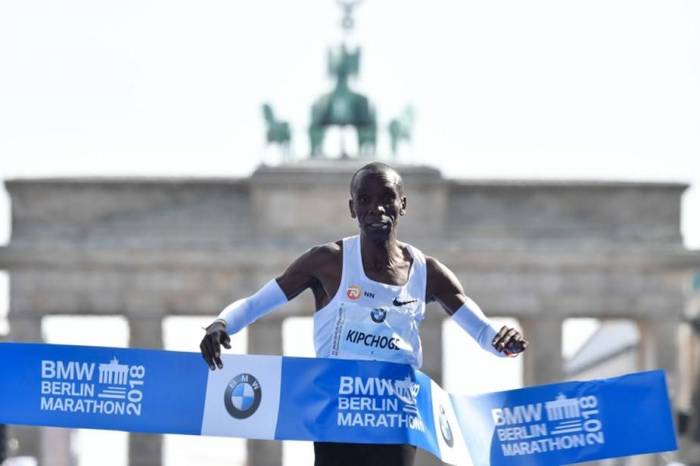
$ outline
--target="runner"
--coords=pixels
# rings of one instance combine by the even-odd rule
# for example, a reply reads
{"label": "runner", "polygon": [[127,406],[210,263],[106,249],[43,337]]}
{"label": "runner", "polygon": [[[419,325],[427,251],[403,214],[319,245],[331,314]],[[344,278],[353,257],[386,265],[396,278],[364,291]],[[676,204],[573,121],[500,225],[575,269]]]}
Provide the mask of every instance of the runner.
{"label": "runner", "polygon": [[[455,275],[443,264],[412,246],[398,240],[398,220],[406,213],[407,205],[401,176],[387,164],[375,162],[361,167],[350,180],[350,216],[357,220],[360,231],[358,235],[311,248],[292,263],[283,274],[269,282],[255,294],[228,305],[208,328],[200,346],[203,357],[211,369],[222,368],[221,347],[230,348],[230,336],[310,288],[315,298],[314,340],[317,357],[387,361],[409,364],[418,370],[422,362],[422,351],[418,326],[425,316],[426,302],[437,301],[458,325],[473,337],[483,349],[499,356],[515,356],[527,348],[527,342],[517,329],[504,326],[497,332],[476,303],[467,296]],[[346,444],[315,442],[315,466],[372,465],[393,466],[411,466],[414,460],[416,447],[408,445]]]}

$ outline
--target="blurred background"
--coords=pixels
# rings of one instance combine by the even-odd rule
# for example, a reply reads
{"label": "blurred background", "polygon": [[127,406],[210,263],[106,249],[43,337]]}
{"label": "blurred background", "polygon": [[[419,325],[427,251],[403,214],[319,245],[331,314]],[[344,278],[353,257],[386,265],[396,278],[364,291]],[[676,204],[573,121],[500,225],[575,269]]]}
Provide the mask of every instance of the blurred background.
{"label": "blurred background", "polygon": [[[700,3],[689,1],[397,1],[265,0],[242,2],[0,0],[0,235],[0,332],[6,340],[197,350],[202,328],[232,299],[255,291],[308,246],[356,232],[346,213],[347,184],[354,169],[375,158],[395,165],[405,174],[410,204],[403,237],[453,268],[472,297],[499,323],[519,324],[534,343],[529,358],[501,361],[483,354],[442,315],[425,324],[426,371],[454,393],[476,393],[569,378],[603,377],[656,366],[667,369],[684,454],[612,460],[605,464],[664,464],[674,459],[700,465],[696,385],[698,353],[696,315],[699,305],[700,186]],[[232,439],[139,436],[113,432],[48,429],[9,429],[1,456],[32,455],[43,465],[182,465],[215,461],[230,464],[312,464],[311,444],[291,442],[281,445]],[[308,295],[234,339],[234,352],[313,355]],[[372,142],[366,146],[351,125],[325,125],[321,109],[325,94],[364,103]],[[328,129],[315,157],[309,127]],[[344,64],[351,92],[338,85]],[[335,118],[343,120],[343,108],[335,107]]]}

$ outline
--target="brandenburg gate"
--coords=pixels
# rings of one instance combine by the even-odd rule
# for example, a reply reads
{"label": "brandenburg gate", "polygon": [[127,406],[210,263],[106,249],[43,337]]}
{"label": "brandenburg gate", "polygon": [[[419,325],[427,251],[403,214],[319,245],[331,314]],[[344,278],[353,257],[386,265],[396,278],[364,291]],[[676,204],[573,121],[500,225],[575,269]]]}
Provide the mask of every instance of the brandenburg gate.
{"label": "brandenburg gate", "polygon": [[[9,245],[0,249],[0,268],[10,272],[9,324],[12,341],[42,341],[42,318],[52,315],[124,316],[129,323],[131,347],[162,347],[162,320],[169,316],[213,316],[235,298],[248,295],[284,269],[292,259],[311,246],[355,233],[357,229],[348,214],[349,178],[363,161],[308,160],[274,167],[261,166],[247,179],[33,179],[5,181],[12,202],[12,237]],[[468,292],[490,316],[514,317],[532,344],[524,357],[524,383],[529,385],[562,380],[562,322],[572,317],[621,318],[635,321],[641,333],[642,349],[637,369],[662,368],[667,371],[672,395],[678,390],[676,333],[684,313],[690,276],[700,263],[699,255],[684,249],[680,229],[681,197],[687,186],[673,183],[446,180],[438,170],[424,166],[398,165],[407,189],[408,211],[401,224],[401,238],[442,260],[455,271]],[[282,321],[293,316],[312,316],[313,300],[307,293],[249,327],[248,349],[249,353],[282,354]],[[425,355],[424,370],[438,382],[442,379],[442,324],[447,314],[432,304],[421,327]],[[161,466],[161,436],[131,433],[129,443],[130,466]],[[248,465],[267,466],[281,464],[281,443],[248,441]],[[12,427],[9,434],[19,442],[19,453],[42,458],[39,428]]]}

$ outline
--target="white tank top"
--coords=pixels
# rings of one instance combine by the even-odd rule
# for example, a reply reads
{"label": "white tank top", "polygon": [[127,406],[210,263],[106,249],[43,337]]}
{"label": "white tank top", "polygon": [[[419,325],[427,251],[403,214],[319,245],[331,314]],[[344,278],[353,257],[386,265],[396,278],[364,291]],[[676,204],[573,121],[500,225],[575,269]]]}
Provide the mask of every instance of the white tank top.
{"label": "white tank top", "polygon": [[343,239],[341,281],[337,292],[330,302],[314,314],[314,342],[317,357],[370,360],[376,360],[408,364],[419,369],[422,363],[422,351],[419,333],[419,325],[425,314],[426,274],[425,256],[417,249],[407,244],[412,260],[407,282],[403,285],[389,285],[369,279],[364,273],[359,235]]}

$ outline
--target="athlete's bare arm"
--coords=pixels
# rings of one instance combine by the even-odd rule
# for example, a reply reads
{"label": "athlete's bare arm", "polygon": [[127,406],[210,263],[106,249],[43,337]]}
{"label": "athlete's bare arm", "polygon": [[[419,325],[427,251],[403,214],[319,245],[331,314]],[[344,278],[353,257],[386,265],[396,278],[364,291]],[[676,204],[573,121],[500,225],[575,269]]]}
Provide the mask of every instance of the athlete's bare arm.
{"label": "athlete's bare arm", "polygon": [[[437,301],[449,315],[453,314],[468,301],[467,297],[461,284],[453,272],[447,267],[436,259],[431,257],[426,256],[427,278],[426,302]],[[503,326],[492,341],[492,345],[499,351],[507,350],[511,353],[518,353],[524,351],[527,347],[527,342],[517,329]]]}
{"label": "athlete's bare arm", "polygon": [[[316,310],[320,309],[328,303],[336,293],[339,286],[342,272],[342,240],[334,243],[329,243],[311,248],[294,261],[276,280],[277,284],[288,300],[293,299],[305,290],[310,288],[314,294]],[[212,370],[224,367],[221,358],[221,346],[230,349],[230,338],[225,321],[218,319],[206,328],[206,333],[200,344],[200,349],[203,357]]]}
{"label": "athlete's bare arm", "polygon": [[450,269],[433,257],[426,256],[427,277],[426,298],[426,302],[437,301],[450,316],[466,301],[466,296],[462,286],[458,279]]}

